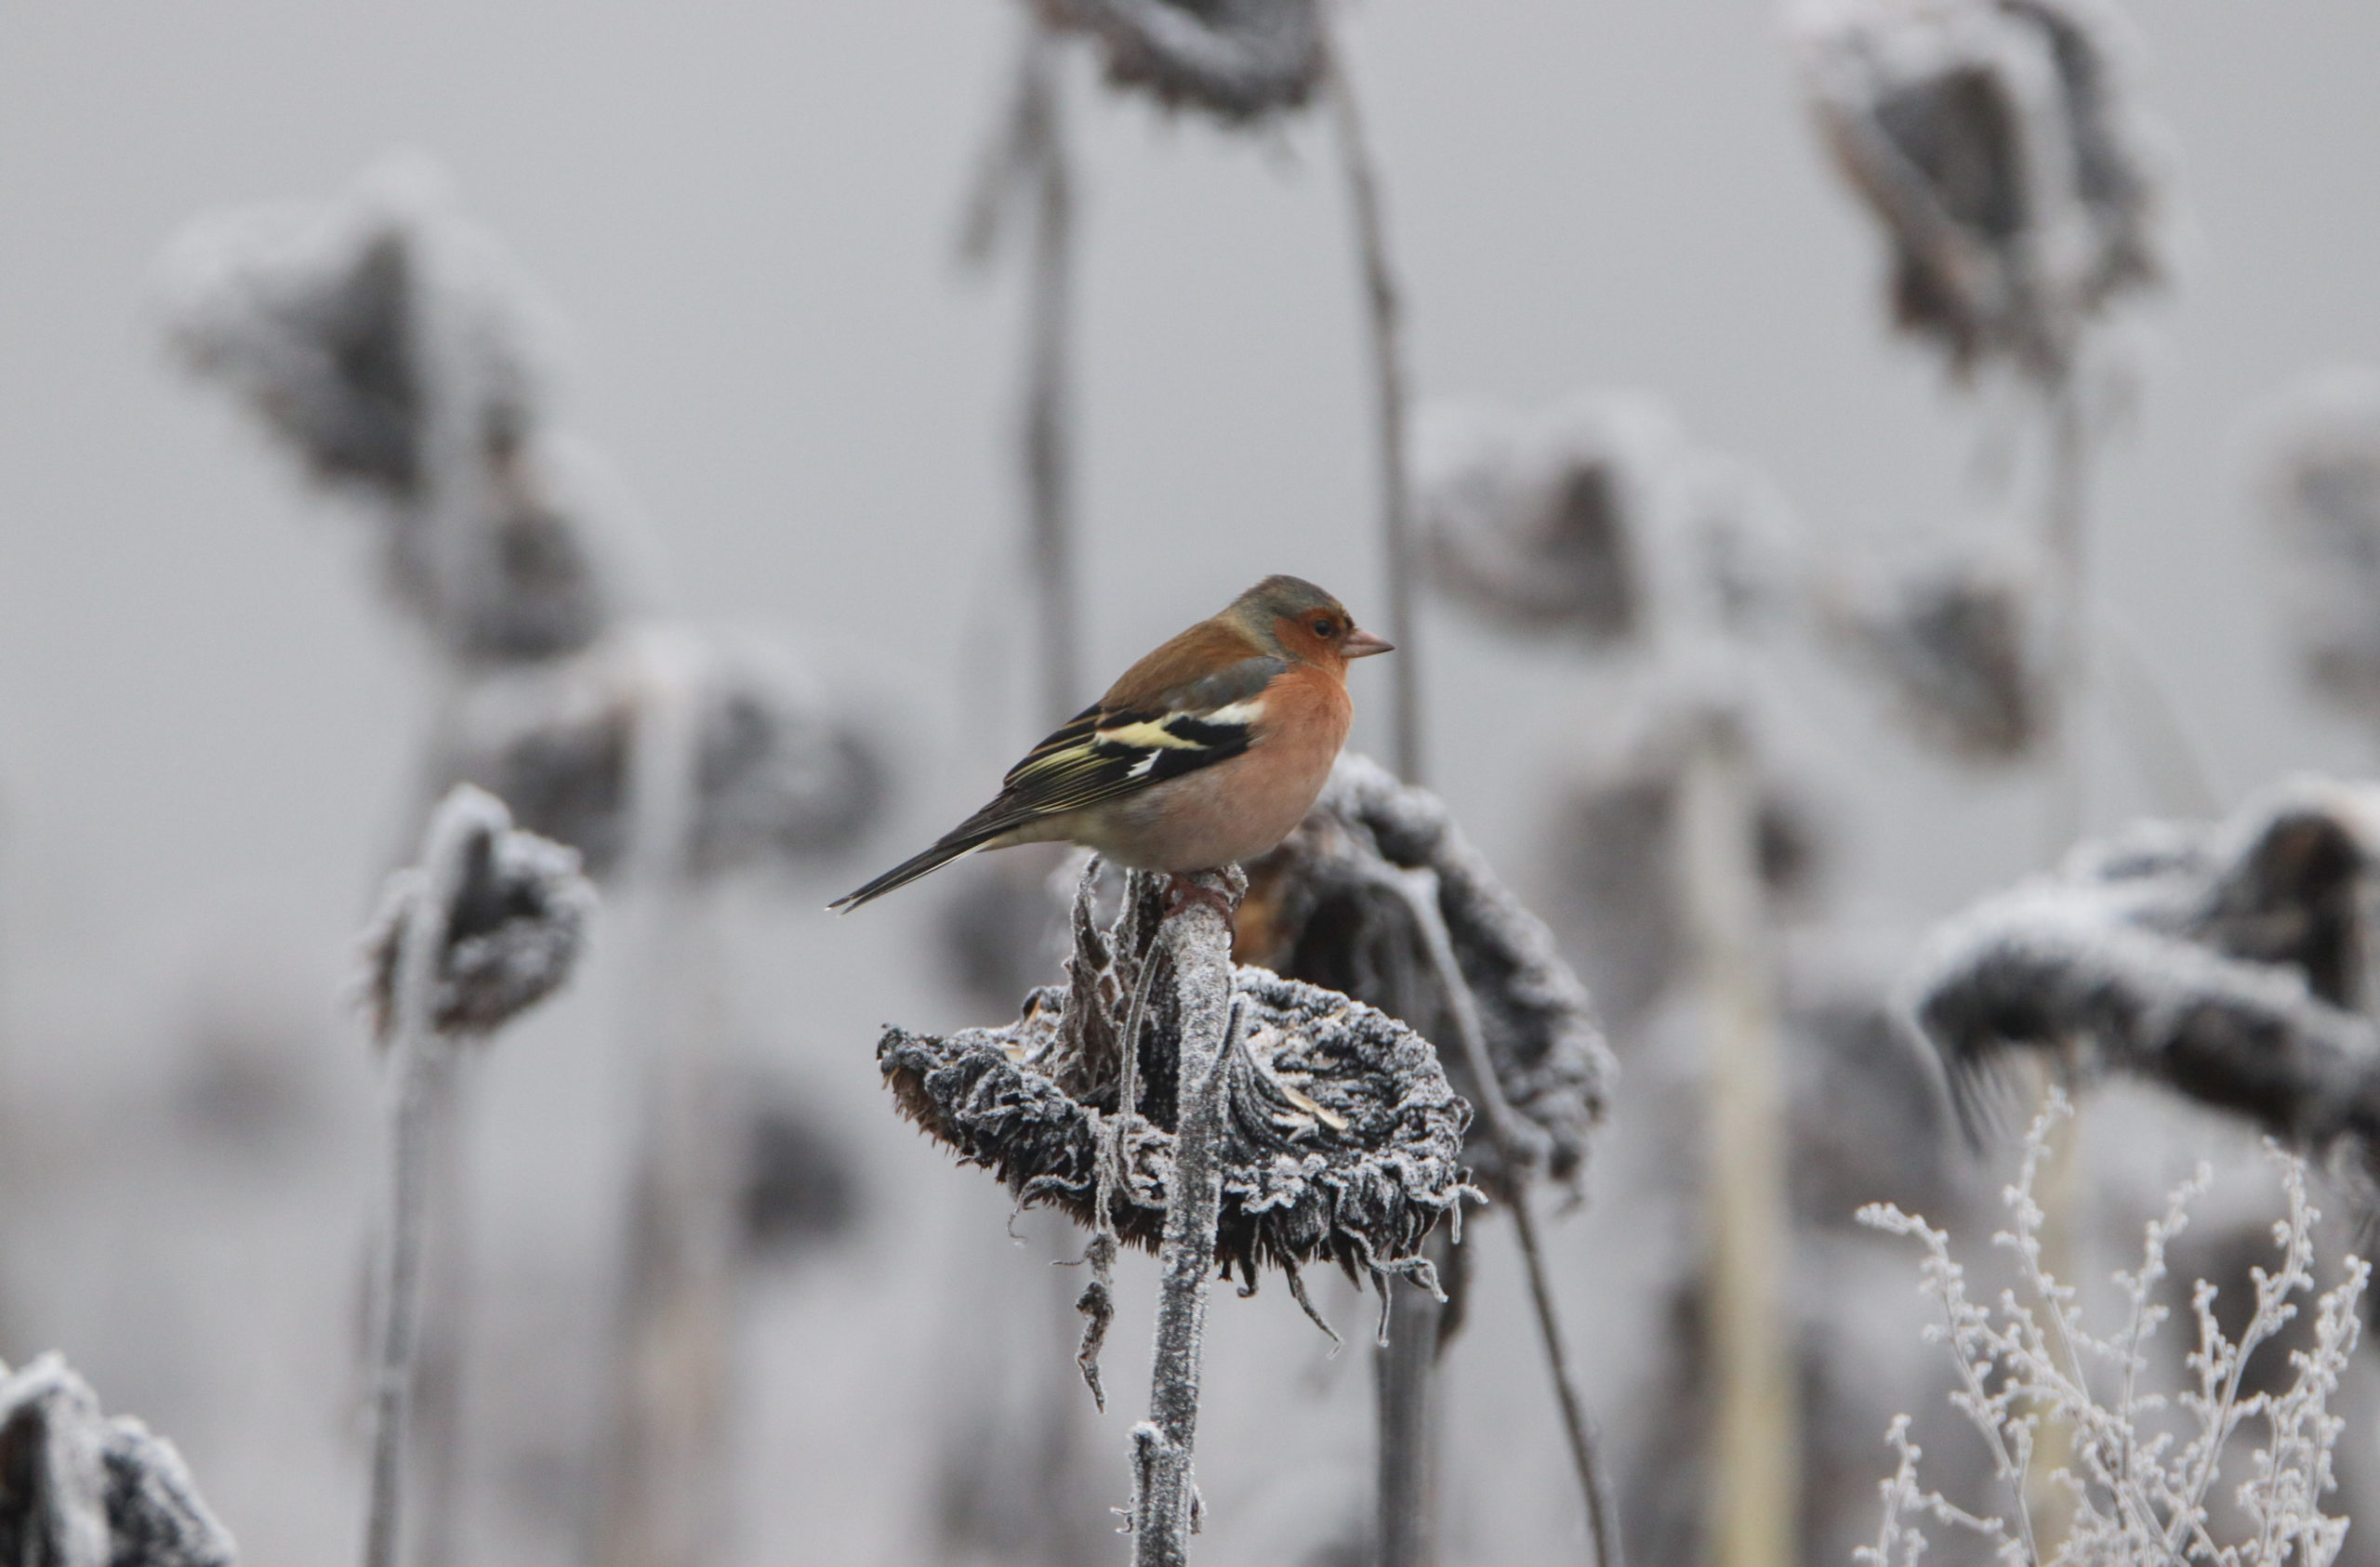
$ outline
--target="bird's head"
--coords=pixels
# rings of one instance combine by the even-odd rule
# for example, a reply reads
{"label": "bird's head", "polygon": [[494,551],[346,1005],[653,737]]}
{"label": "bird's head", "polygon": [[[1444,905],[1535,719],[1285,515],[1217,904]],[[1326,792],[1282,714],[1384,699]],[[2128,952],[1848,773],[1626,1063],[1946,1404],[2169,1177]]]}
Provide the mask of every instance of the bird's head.
{"label": "bird's head", "polygon": [[1388,641],[1356,626],[1352,616],[1335,598],[1309,582],[1289,575],[1273,575],[1243,593],[1227,612],[1250,636],[1290,661],[1342,670],[1348,660],[1395,651]]}

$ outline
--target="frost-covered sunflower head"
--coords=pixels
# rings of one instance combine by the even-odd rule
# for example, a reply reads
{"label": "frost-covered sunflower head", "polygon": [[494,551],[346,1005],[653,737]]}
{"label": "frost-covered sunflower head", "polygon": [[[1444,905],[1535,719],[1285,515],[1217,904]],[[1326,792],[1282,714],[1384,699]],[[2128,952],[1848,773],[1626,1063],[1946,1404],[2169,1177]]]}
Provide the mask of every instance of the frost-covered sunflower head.
{"label": "frost-covered sunflower head", "polygon": [[1099,44],[1109,78],[1119,86],[1149,92],[1169,106],[1197,108],[1231,123],[1252,122],[1303,107],[1311,98],[1327,68],[1327,41],[1319,0],[1033,0],[1049,24],[1085,34]]}

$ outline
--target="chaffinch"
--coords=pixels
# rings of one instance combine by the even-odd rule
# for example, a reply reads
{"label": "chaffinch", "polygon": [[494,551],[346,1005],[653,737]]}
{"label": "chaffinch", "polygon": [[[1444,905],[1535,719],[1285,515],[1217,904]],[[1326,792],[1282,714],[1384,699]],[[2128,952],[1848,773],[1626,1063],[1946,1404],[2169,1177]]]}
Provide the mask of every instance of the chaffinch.
{"label": "chaffinch", "polygon": [[1092,848],[1116,863],[1146,872],[1187,873],[1254,859],[1277,846],[1302,820],[1326,781],[1349,731],[1353,707],[1343,681],[1349,660],[1394,651],[1388,641],[1356,627],[1345,609],[1327,592],[1296,577],[1275,574],[1245,592],[1220,614],[1189,628],[1140,660],[1099,700],[1039,744],[1006,775],[998,796],[929,848],[829,906],[845,913],[979,849],[1062,840]]}

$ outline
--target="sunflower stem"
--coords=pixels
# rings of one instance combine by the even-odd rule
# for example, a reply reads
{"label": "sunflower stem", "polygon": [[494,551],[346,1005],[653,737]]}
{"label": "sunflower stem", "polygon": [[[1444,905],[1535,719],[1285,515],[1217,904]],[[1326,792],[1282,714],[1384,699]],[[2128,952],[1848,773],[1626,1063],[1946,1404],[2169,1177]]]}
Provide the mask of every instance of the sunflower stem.
{"label": "sunflower stem", "polygon": [[[1389,254],[1381,180],[1342,50],[1333,39],[1326,67],[1326,82],[1347,192],[1368,328],[1378,449],[1382,540],[1386,575],[1387,637],[1399,650],[1392,661],[1392,752],[1399,777],[1408,784],[1421,783],[1424,771],[1420,686],[1421,664],[1414,623],[1416,567],[1406,451],[1408,393],[1402,359],[1400,294]],[[1438,1351],[1440,1304],[1429,1292],[1402,1282],[1382,1285],[1394,1293],[1386,1340],[1376,1356],[1378,1423],[1378,1520],[1382,1567],[1434,1567],[1435,1404],[1431,1387]]]}
{"label": "sunflower stem", "polygon": [[1025,514],[1025,558],[1040,618],[1039,698],[1043,718],[1053,724],[1073,714],[1079,703],[1080,616],[1076,586],[1070,339],[1074,305],[1074,173],[1065,144],[1060,37],[1046,21],[1030,14],[1024,20],[1013,93],[1003,122],[987,142],[963,216],[958,248],[962,263],[985,268],[998,254],[1019,207],[1025,208],[1030,226],[1022,415],[1017,428]]}
{"label": "sunflower stem", "polygon": [[[2039,862],[2055,868],[2082,835],[2087,817],[2085,757],[2082,748],[2082,717],[2090,688],[2087,578],[2089,438],[2073,353],[2069,351],[2040,385],[2048,443],[2042,541],[2048,563],[2052,636],[2048,665],[2056,697],[2046,765],[2045,794]],[[2082,1123],[2079,1114],[2059,1124],[2052,1136],[2042,1205],[2049,1215],[2049,1265],[2059,1277],[2072,1277],[2087,1197],[2079,1180]],[[2056,1521],[2070,1516],[2070,1506],[2055,1475],[2071,1457],[2075,1433],[2067,1423],[2045,1419],[2034,1443],[2024,1481],[2027,1496],[2037,1515]],[[2043,1093],[2054,1092],[2054,1079],[2044,1073]]]}
{"label": "sunflower stem", "polygon": [[[1433,1567],[1437,1559],[1436,1520],[1437,1388],[1435,1373],[1445,1306],[1410,1279],[1382,1280],[1380,1287],[1394,1292],[1385,1341],[1376,1349],[1375,1395],[1378,1430],[1376,1526],[1380,1534],[1380,1567]],[[1433,1236],[1430,1255],[1434,1266],[1446,1261],[1444,1244]]]}
{"label": "sunflower stem", "polygon": [[1387,637],[1399,650],[1392,663],[1392,749],[1399,777],[1408,784],[1421,783],[1424,771],[1418,650],[1414,622],[1416,562],[1406,447],[1408,393],[1402,356],[1400,288],[1390,257],[1381,179],[1341,49],[1334,39],[1329,48],[1325,75],[1346,187],[1365,305],[1377,426],[1382,536],[1387,582]]}
{"label": "sunflower stem", "polygon": [[2043,515],[2043,540],[2049,575],[2051,641],[2048,665],[2055,701],[2045,770],[2040,862],[2054,866],[2080,836],[2086,819],[2085,770],[2081,721],[2090,687],[2087,580],[2089,435],[2076,373],[2070,366],[2059,369],[2043,383],[2042,392],[2047,433],[2047,476]]}
{"label": "sunflower stem", "polygon": [[1731,716],[1714,713],[1700,726],[1688,755],[1680,802],[1680,889],[1693,936],[1694,964],[1708,1038],[1711,1323],[1716,1389],[1710,1502],[1711,1560],[1720,1567],[1785,1567],[1794,1559],[1798,1512],[1799,1412],[1785,1312],[1790,1218],[1786,1205],[1785,1094],[1764,945],[1753,780],[1747,741]]}
{"label": "sunflower stem", "polygon": [[1021,155],[1029,157],[1034,217],[1024,457],[1031,555],[1041,610],[1043,708],[1051,722],[1062,722],[1080,702],[1078,617],[1073,543],[1074,522],[1071,475],[1071,392],[1068,349],[1073,287],[1073,178],[1064,138],[1063,102],[1056,40],[1046,25],[1033,25],[1022,70],[1018,128]]}
{"label": "sunflower stem", "polygon": [[1597,1433],[1575,1385],[1562,1326],[1528,1199],[1540,1153],[1504,1094],[1488,1047],[1476,999],[1461,971],[1439,900],[1439,882],[1434,871],[1418,869],[1390,874],[1415,915],[1477,1092],[1479,1113],[1502,1159],[1511,1186],[1509,1199],[1546,1361],[1588,1517],[1590,1544],[1595,1567],[1625,1567],[1616,1516],[1598,1451]]}
{"label": "sunflower stem", "polygon": [[426,833],[422,863],[424,885],[404,915],[394,975],[392,1050],[397,1085],[392,1113],[390,1218],[380,1291],[381,1310],[373,1376],[373,1444],[364,1555],[364,1567],[396,1567],[403,1513],[406,1435],[419,1338],[423,1266],[431,1195],[433,1161],[452,1103],[456,1062],[453,1044],[437,1027],[437,988],[453,902],[468,869],[470,845],[488,826],[480,802],[458,792],[434,813]]}
{"label": "sunflower stem", "polygon": [[[1170,948],[1180,1022],[1179,1103],[1172,1173],[1159,1253],[1160,1281],[1149,1418],[1132,1429],[1136,1488],[1131,1515],[1134,1567],[1183,1567],[1198,1513],[1193,1460],[1206,1311],[1215,1263],[1223,1171],[1218,1147],[1223,1133],[1230,1053],[1238,1023],[1229,918],[1211,898],[1193,898],[1167,919],[1159,939]],[[1228,887],[1235,901],[1246,883],[1234,872]],[[1201,872],[1200,886],[1220,889],[1227,884]]]}
{"label": "sunflower stem", "polygon": [[1510,1203],[1543,1350],[1586,1508],[1593,1567],[1626,1567],[1618,1515],[1601,1457],[1599,1432],[1585,1408],[1570,1369],[1566,1338],[1544,1261],[1527,1185],[1516,1185]]}
{"label": "sunflower stem", "polygon": [[631,836],[627,871],[639,894],[641,991],[629,1021],[645,1059],[643,1124],[627,1221],[615,1380],[596,1567],[693,1567],[728,1553],[718,1521],[725,1508],[729,1397],[734,1383],[736,1310],[734,1183],[740,1147],[733,1138],[719,1041],[716,909],[697,883],[695,858],[704,669],[696,653],[681,647],[657,661],[638,713],[630,761]]}

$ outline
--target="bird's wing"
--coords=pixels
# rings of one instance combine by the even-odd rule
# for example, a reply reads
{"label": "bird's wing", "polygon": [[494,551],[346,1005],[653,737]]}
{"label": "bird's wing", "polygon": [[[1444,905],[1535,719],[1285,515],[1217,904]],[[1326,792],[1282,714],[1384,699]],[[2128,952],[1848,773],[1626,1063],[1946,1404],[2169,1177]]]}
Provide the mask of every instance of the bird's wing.
{"label": "bird's wing", "polygon": [[[907,884],[959,857],[1026,824],[1113,799],[1243,754],[1254,744],[1266,688],[1289,666],[1278,657],[1245,655],[1246,642],[1220,642],[1211,623],[1183,635],[1138,664],[1102,699],[1048,737],[1010,771],[998,797],[923,851],[829,906],[847,911]],[[1192,670],[1215,665],[1217,646],[1240,655],[1195,678]]]}
{"label": "bird's wing", "polygon": [[1049,736],[1008,773],[998,800],[985,813],[1017,822],[1071,811],[1112,799],[1244,754],[1252,743],[1263,690],[1289,666],[1282,659],[1260,654],[1162,693],[1159,702],[1118,703],[1115,691]]}

